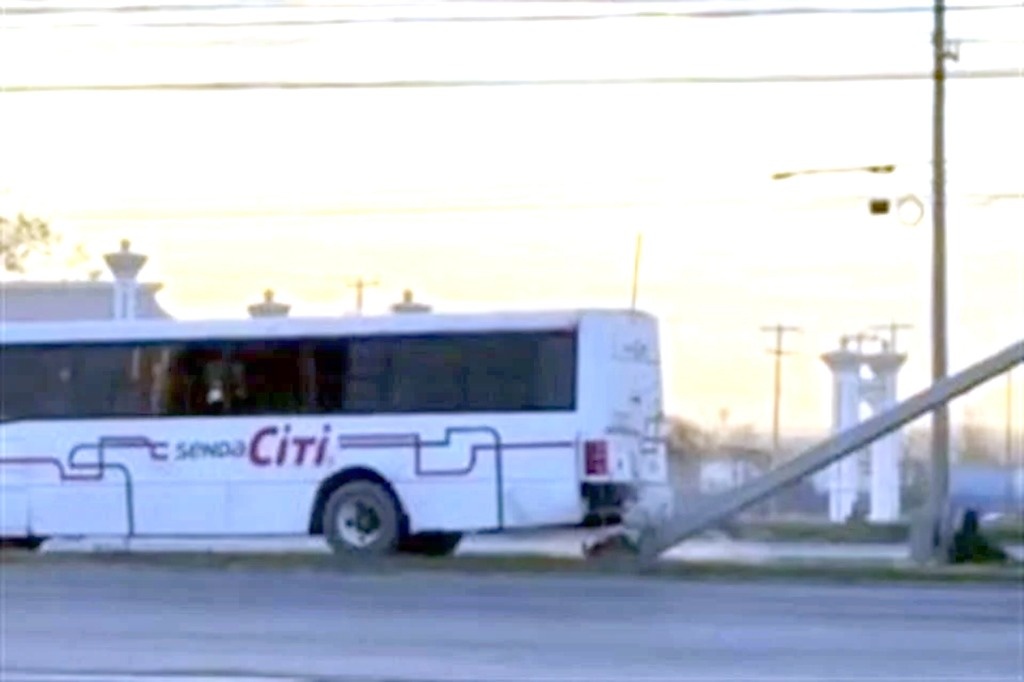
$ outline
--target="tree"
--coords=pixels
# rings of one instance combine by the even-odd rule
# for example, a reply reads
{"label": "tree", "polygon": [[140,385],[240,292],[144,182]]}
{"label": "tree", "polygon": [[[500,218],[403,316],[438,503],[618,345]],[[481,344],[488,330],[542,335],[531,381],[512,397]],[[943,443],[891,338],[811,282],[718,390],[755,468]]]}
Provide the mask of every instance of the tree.
{"label": "tree", "polygon": [[998,447],[993,443],[992,434],[984,426],[977,422],[972,410],[968,410],[959,432],[959,453],[961,461],[977,464],[999,464]]}
{"label": "tree", "polygon": [[667,449],[672,456],[695,457],[702,457],[708,455],[710,448],[710,437],[699,425],[680,417],[670,417],[668,420]]}
{"label": "tree", "polygon": [[25,261],[34,253],[40,251],[48,252],[49,248],[56,243],[57,238],[45,221],[37,218],[29,218],[20,213],[16,219],[12,221],[0,215],[0,257],[3,269],[8,272],[24,272]]}

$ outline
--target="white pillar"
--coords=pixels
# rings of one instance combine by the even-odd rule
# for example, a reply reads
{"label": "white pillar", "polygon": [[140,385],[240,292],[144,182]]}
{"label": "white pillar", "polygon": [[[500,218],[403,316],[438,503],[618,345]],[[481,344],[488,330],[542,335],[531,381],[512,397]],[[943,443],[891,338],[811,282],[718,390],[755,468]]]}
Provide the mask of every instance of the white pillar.
{"label": "white pillar", "polygon": [[276,317],[284,317],[288,316],[291,306],[274,300],[274,292],[268,289],[264,293],[264,297],[262,302],[248,306],[248,311],[251,317],[255,318]]}
{"label": "white pillar", "polygon": [[[901,515],[900,495],[901,433],[897,431],[889,434],[876,441],[872,446],[869,520],[876,523],[896,522]],[[907,356],[886,350],[881,353],[868,356],[866,360],[877,378],[877,390],[875,394],[872,407],[875,413],[883,412],[894,406],[897,400],[897,375]]]}
{"label": "white pillar", "polygon": [[125,296],[123,290],[123,284],[121,280],[115,278],[112,284],[113,302],[113,318],[117,320],[121,320],[126,318],[124,307]]}
{"label": "white pillar", "polygon": [[138,284],[137,279],[133,277],[125,282],[123,293],[125,297],[124,306],[124,319],[136,319],[137,305],[136,307],[137,300]]}
{"label": "white pillar", "polygon": [[[842,349],[822,355],[822,359],[829,367],[833,374],[833,429],[837,433],[853,427],[860,421],[860,373],[861,364],[860,355],[850,350],[848,339],[843,338]],[[829,468],[829,517],[832,522],[841,523],[846,521],[851,514],[858,495],[858,471],[857,456],[854,452]]]}
{"label": "white pillar", "polygon": [[392,313],[423,313],[432,311],[431,306],[414,301],[412,291],[407,289],[403,293],[402,301],[391,306]]}
{"label": "white pillar", "polygon": [[113,314],[115,319],[134,319],[136,315],[136,308],[138,289],[138,275],[148,260],[146,256],[131,252],[129,240],[121,240],[120,251],[106,254],[104,260],[114,277],[113,292]]}

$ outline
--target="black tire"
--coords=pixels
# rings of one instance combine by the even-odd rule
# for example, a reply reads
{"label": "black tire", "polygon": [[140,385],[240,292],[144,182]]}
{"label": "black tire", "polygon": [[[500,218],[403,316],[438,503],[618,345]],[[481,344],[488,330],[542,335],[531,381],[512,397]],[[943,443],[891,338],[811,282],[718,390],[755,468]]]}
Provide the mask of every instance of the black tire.
{"label": "black tire", "polygon": [[[324,538],[335,555],[350,557],[368,557],[388,555],[396,552],[401,534],[401,514],[397,502],[391,493],[380,484],[366,480],[357,480],[342,485],[331,493],[324,507],[323,518]],[[347,516],[355,514],[358,518],[341,520],[342,513]],[[365,543],[356,541],[356,536],[364,536]],[[359,523],[367,523],[363,528],[359,528]]]}
{"label": "black tire", "polygon": [[427,532],[408,536],[399,543],[399,551],[408,554],[432,557],[441,557],[453,555],[462,539],[462,534],[454,532]]}

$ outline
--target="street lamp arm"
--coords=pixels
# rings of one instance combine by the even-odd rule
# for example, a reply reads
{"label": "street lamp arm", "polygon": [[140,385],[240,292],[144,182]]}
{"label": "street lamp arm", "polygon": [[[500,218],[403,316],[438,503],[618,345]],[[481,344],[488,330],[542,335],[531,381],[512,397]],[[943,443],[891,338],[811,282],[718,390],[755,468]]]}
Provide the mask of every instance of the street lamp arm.
{"label": "street lamp arm", "polygon": [[792,171],[784,171],[773,173],[772,180],[782,180],[791,178],[797,176],[821,174],[851,173],[858,172],[864,172],[876,174],[890,174],[894,172],[896,167],[895,164],[886,164],[882,165],[873,165],[853,167],[818,169],[807,169]]}

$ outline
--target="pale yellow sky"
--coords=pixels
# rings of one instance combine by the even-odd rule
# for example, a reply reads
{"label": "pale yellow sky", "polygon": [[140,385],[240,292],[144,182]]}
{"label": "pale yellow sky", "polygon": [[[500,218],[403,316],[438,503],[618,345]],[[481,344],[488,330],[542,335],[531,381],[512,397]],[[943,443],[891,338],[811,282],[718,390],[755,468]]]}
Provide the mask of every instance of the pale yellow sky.
{"label": "pale yellow sky", "polygon": [[[238,315],[269,286],[303,315],[348,311],[354,298],[345,281],[360,275],[379,278],[383,286],[368,293],[368,308],[381,310],[408,285],[442,309],[627,304],[635,231],[646,231],[640,303],[663,316],[670,409],[710,423],[727,406],[737,423],[769,424],[771,365],[759,326],[780,321],[806,327],[786,365],[783,425],[793,429],[822,429],[830,417],[828,375],[818,358],[843,333],[892,320],[913,323],[904,388],[917,390],[927,380],[929,218],[914,228],[866,215],[868,195],[928,194],[929,88],[927,81],[832,85],[622,86],[222,92],[0,93],[5,165],[0,170],[0,203],[51,218],[71,242],[84,241],[95,257],[125,236],[153,257],[146,275],[166,282],[165,305],[179,316]],[[56,56],[42,51],[60,35],[6,32],[3,41],[29,50],[15,70],[0,69],[2,83],[216,78],[236,74],[249,78],[505,77],[690,73],[903,70],[927,66],[927,34],[913,51],[904,32],[898,50],[884,33],[922,28],[889,22],[871,51],[847,34],[853,25],[803,20],[771,25],[772,37],[752,23],[596,22],[589,24],[378,26],[267,30],[282,46],[218,45],[172,32],[77,34]],[[949,101],[951,365],[957,368],[1024,335],[1024,200],[979,205],[974,194],[1024,192],[1024,78],[994,81],[952,81]],[[892,162],[901,165],[894,177],[849,175],[770,182],[771,171]],[[995,424],[1003,423],[1002,388],[990,387],[969,398]],[[981,50],[962,59],[963,68],[986,68],[992,51]],[[769,64],[751,63],[751,54],[764,54]],[[726,49],[743,39],[746,50]]]}

